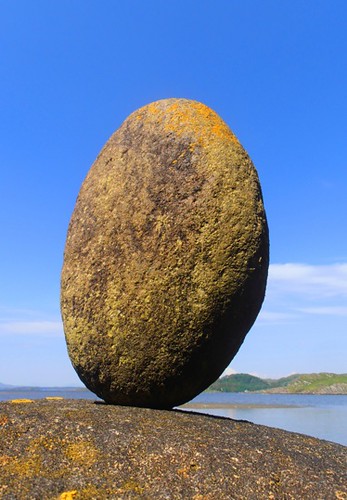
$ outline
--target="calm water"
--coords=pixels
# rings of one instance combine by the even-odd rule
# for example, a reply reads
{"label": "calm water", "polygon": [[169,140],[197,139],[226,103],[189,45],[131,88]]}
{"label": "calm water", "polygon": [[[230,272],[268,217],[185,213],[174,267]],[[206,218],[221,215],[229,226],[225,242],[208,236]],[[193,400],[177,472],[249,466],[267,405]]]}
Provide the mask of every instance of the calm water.
{"label": "calm water", "polygon": [[[195,411],[242,420],[247,420],[251,422],[309,435],[315,437],[339,443],[347,447],[347,395],[264,394],[238,393],[203,393],[194,399],[192,403],[199,403],[203,406],[208,404],[208,408],[194,408]],[[230,407],[217,408],[223,405],[234,405]]]}
{"label": "calm water", "polygon": [[[256,423],[300,433],[339,443],[347,446],[347,395],[300,395],[236,393],[203,393],[186,405],[183,409],[241,420],[246,420]],[[54,389],[49,388],[37,390],[0,390],[0,401],[23,398],[34,399],[39,399],[49,396],[58,396],[66,398],[97,400],[96,396],[87,390],[75,389]]]}

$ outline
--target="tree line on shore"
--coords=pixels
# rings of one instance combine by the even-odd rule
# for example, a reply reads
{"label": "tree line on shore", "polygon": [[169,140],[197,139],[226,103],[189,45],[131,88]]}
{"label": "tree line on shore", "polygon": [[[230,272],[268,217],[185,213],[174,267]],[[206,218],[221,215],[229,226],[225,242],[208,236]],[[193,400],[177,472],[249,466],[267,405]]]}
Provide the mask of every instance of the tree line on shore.
{"label": "tree line on shore", "polygon": [[347,374],[322,373],[304,374],[295,374],[277,379],[265,379],[248,374],[237,373],[221,377],[209,387],[208,391],[227,392],[256,392],[279,393],[306,393],[329,394],[347,394]]}

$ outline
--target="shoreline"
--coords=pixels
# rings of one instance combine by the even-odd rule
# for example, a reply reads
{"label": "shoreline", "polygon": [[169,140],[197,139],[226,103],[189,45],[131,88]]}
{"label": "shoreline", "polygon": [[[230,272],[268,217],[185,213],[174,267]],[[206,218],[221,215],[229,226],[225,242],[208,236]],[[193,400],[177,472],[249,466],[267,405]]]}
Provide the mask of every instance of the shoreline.
{"label": "shoreline", "polygon": [[238,403],[211,403],[213,402],[205,403],[204,402],[198,403],[190,403],[188,402],[176,408],[189,409],[260,409],[265,408],[263,409],[280,408],[298,408],[302,407],[301,405],[289,404],[276,404]]}

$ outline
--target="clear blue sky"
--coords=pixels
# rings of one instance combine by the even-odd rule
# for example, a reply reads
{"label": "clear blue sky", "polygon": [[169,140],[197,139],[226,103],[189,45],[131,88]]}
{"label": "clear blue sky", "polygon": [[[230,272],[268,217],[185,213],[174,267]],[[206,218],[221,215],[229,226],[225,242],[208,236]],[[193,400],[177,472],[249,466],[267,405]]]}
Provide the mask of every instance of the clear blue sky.
{"label": "clear blue sky", "polygon": [[347,139],[347,2],[343,0],[218,0],[214,1],[110,0],[1,0],[0,5],[0,181],[1,273],[0,302],[0,381],[13,384],[62,385],[79,383],[67,356],[59,309],[59,281],[67,227],[81,183],[103,144],[133,110],[152,101],[168,97],[186,97],[204,102],[220,114],[233,130],[254,161],[261,180],[270,229],[271,245],[271,264],[267,296],[260,316],[231,365],[233,370],[275,377],[295,372],[331,371],[347,373]]}

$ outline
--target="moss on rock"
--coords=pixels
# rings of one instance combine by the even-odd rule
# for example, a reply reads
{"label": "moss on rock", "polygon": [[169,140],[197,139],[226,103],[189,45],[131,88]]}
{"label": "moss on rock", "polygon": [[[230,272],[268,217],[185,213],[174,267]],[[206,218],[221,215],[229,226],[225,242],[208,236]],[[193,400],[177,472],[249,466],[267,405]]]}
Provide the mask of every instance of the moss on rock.
{"label": "moss on rock", "polygon": [[260,187],[256,171],[249,157],[229,128],[217,114],[201,103],[184,99],[168,99],[152,103],[134,112],[110,138],[90,170],[82,186],[68,230],[62,275],[61,304],[65,332],[70,358],[78,374],[86,386],[106,401],[118,404],[167,408],[186,402],[207,387],[220,375],[236,353],[259,311],[264,297],[268,265],[268,231]]}

